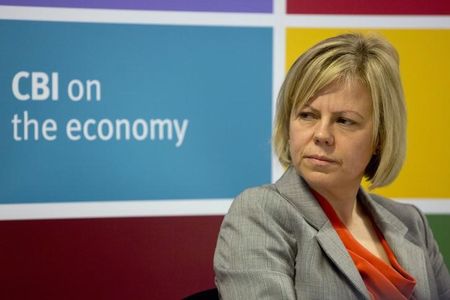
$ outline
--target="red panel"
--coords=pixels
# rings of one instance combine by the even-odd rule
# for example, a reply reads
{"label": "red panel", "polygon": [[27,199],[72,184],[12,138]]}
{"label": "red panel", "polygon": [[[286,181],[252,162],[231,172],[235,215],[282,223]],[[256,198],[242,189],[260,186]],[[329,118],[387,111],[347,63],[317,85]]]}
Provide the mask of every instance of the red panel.
{"label": "red panel", "polygon": [[376,14],[389,15],[394,14],[405,15],[446,15],[450,14],[450,1],[446,0],[380,0],[376,1],[356,0],[287,0],[287,12],[293,14]]}
{"label": "red panel", "polygon": [[222,216],[212,217],[130,218],[32,221],[0,221],[0,299],[178,299],[198,291],[215,287],[212,265],[213,254]]}

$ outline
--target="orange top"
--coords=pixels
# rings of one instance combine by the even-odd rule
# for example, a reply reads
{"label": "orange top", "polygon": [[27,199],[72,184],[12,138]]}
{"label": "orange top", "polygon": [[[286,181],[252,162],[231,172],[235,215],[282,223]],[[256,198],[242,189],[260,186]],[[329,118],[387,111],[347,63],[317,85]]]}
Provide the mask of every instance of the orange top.
{"label": "orange top", "polygon": [[413,294],[414,288],[416,283],[415,279],[404,270],[397,261],[394,254],[390,248],[383,235],[372,219],[372,224],[383,247],[387,255],[391,265],[386,264],[385,262],[374,255],[369,251],[354,238],[351,233],[341,221],[331,205],[325,198],[315,191],[312,191],[327,216],[344,244],[363,280],[367,288],[372,299],[414,299]]}

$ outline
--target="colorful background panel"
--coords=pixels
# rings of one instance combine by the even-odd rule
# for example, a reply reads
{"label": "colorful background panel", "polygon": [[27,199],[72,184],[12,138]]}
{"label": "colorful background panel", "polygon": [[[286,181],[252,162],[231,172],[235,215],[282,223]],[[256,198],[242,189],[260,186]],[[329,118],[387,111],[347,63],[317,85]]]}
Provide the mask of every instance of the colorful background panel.
{"label": "colorful background panel", "polygon": [[450,187],[449,183],[450,173],[450,134],[448,123],[448,117],[450,113],[450,60],[448,56],[450,52],[450,30],[403,30],[391,29],[387,30],[367,29],[310,29],[288,28],[287,33],[287,51],[286,68],[288,68],[299,54],[322,39],[346,32],[353,31],[375,32],[384,36],[394,44],[400,54],[402,80],[403,80],[408,112],[408,150],[406,162],[397,180],[391,186],[374,191],[390,197],[405,198],[450,198]]}
{"label": "colorful background panel", "polygon": [[[448,115],[449,111],[449,17],[449,1],[394,0],[390,1],[322,0],[277,1],[265,0],[156,0],[116,1],[0,0],[0,93],[0,288],[0,299],[180,299],[196,292],[214,287],[213,254],[220,225],[231,199],[244,188],[269,182],[281,175],[276,164],[271,165],[270,143],[273,90],[284,77],[284,54],[287,46],[286,68],[302,52],[321,39],[346,31],[331,28],[344,26],[393,28],[379,32],[389,38],[399,50],[409,112],[409,153],[405,168],[393,186],[375,191],[391,197],[408,198],[426,209],[428,219],[448,265],[450,260],[449,153]],[[12,141],[12,119],[14,113],[22,117],[25,110],[35,119],[52,118],[61,125],[74,118],[82,121],[123,118],[130,120],[145,119],[190,120],[185,137],[178,147],[174,130],[171,139],[165,130],[162,139],[71,141],[61,126],[55,141]],[[16,88],[24,94],[33,95],[32,80],[42,80],[39,74],[59,74],[59,100],[18,101],[12,91],[13,77],[21,72],[30,72],[19,80]],[[71,101],[66,92],[72,79],[98,79],[102,85],[102,101]],[[341,18],[337,14],[379,14],[392,16]],[[396,30],[395,26],[421,28],[448,28],[444,30]],[[286,35],[278,33],[287,26],[325,27],[321,29],[289,28]],[[317,18],[307,13],[324,14]],[[35,88],[36,95],[44,90]],[[350,29],[368,31],[377,29]]]}
{"label": "colorful background panel", "polygon": [[0,0],[0,5],[38,6],[45,7],[87,8],[123,9],[144,10],[188,11],[200,11],[223,12],[263,12],[265,13],[272,12],[272,0],[217,0],[213,1],[193,0],[188,1],[182,0],[136,0],[132,1],[122,0],[115,1],[103,0],[86,1],[80,0],[70,0],[66,1],[58,0]]}
{"label": "colorful background panel", "polygon": [[450,2],[446,0],[434,0],[430,1],[416,0],[387,0],[371,1],[349,0],[287,0],[287,12],[290,14],[370,14],[393,15],[446,15],[450,14]]}

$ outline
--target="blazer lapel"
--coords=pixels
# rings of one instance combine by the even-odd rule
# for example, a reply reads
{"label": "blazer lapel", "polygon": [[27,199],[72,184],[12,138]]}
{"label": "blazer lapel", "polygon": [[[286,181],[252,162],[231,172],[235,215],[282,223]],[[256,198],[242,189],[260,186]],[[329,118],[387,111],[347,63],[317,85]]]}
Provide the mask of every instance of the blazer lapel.
{"label": "blazer lapel", "polygon": [[323,250],[326,254],[333,262],[338,268],[348,279],[358,291],[368,299],[370,299],[367,289],[356,267],[347,250],[340,239],[330,222],[328,221],[319,231],[316,237]]}
{"label": "blazer lapel", "polygon": [[370,299],[367,289],[347,250],[340,239],[333,227],[317,201],[311,193],[307,184],[296,172],[294,168],[290,167],[281,178],[277,181],[275,185],[280,193],[288,201],[299,211],[307,222],[318,231],[316,237],[319,244],[325,253],[335,265],[351,283],[366,299]]}
{"label": "blazer lapel", "polygon": [[365,206],[368,208],[372,215],[376,224],[383,234],[391,249],[395,255],[397,260],[404,270],[408,272],[416,281],[416,285],[414,294],[417,299],[429,299],[431,298],[427,275],[426,263],[424,253],[422,249],[409,240],[407,238],[407,234],[408,228],[395,216],[385,208],[373,200],[369,201],[372,197],[363,191],[362,194],[361,200],[365,202]]}

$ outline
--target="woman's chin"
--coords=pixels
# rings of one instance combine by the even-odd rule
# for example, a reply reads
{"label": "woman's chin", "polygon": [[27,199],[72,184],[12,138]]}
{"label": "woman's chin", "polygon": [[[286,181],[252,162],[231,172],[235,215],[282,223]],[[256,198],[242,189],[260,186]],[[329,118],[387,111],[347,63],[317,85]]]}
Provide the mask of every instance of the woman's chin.
{"label": "woman's chin", "polygon": [[323,190],[333,190],[335,191],[353,189],[357,189],[360,187],[362,178],[348,178],[343,174],[336,172],[329,172],[329,173],[307,170],[301,170],[298,172],[308,184],[312,188],[318,191]]}

